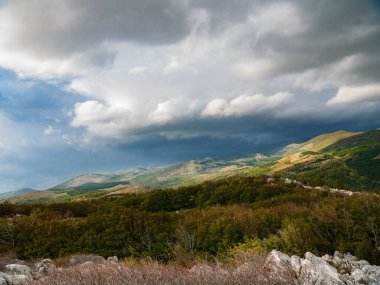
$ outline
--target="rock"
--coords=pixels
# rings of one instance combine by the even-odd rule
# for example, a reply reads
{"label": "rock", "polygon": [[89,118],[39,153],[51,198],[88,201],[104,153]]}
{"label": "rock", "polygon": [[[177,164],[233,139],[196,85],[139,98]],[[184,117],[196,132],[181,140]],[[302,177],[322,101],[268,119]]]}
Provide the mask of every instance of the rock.
{"label": "rock", "polygon": [[12,284],[12,275],[10,275],[6,273],[0,272],[0,285],[7,285]]}
{"label": "rock", "polygon": [[293,256],[290,258],[286,255],[274,249],[267,257],[266,265],[271,273],[271,279],[284,283],[286,278],[290,277],[292,271],[294,275],[293,283],[297,283],[305,285],[357,285],[361,284],[366,285],[380,285],[380,266],[371,266],[366,260],[359,260],[354,256],[349,253],[343,254],[335,252],[333,256],[325,255],[322,257],[318,257],[309,252],[305,254],[305,258],[301,258],[297,256]]}
{"label": "rock", "polygon": [[[276,250],[272,250],[268,256],[265,263],[265,267],[270,271],[270,277],[280,283],[293,283],[297,278],[296,272],[293,270],[291,258],[287,255],[281,252]],[[297,261],[292,261],[295,262]]]}
{"label": "rock", "polygon": [[[9,274],[1,272],[0,273],[0,285],[23,285],[28,284],[33,281],[33,279],[31,275],[23,274]],[[18,270],[14,270],[14,272],[16,271]],[[12,264],[10,265],[15,265],[13,264]]]}
{"label": "rock", "polygon": [[37,271],[37,277],[38,279],[44,276],[48,275],[52,273],[56,270],[56,267],[51,259],[43,259],[43,260],[35,264],[35,267]]}
{"label": "rock", "polygon": [[87,261],[83,263],[79,266],[84,267],[89,267],[94,265],[95,263],[91,261]]}
{"label": "rock", "polygon": [[5,266],[6,270],[12,275],[24,275],[28,277],[29,279],[33,279],[32,272],[31,268],[30,267],[26,265],[14,264],[9,264]]}
{"label": "rock", "polygon": [[107,262],[119,263],[117,262],[119,261],[117,256],[111,256],[107,258]]}
{"label": "rock", "polygon": [[293,270],[294,270],[297,275],[297,277],[300,273],[302,267],[301,258],[298,256],[292,256],[291,259],[291,266]]}
{"label": "rock", "polygon": [[327,262],[332,262],[332,257],[329,255],[327,254],[321,257],[321,258]]}
{"label": "rock", "polygon": [[352,278],[356,284],[371,284],[371,279],[362,271],[363,270],[357,269],[353,271],[351,275]]}
{"label": "rock", "polygon": [[343,258],[349,261],[358,261],[358,258],[349,253],[345,253],[343,256]]}
{"label": "rock", "polygon": [[364,271],[366,275],[370,277],[369,278],[375,282],[377,282],[372,284],[380,284],[380,266],[365,266],[363,269],[363,273]]}
{"label": "rock", "polygon": [[69,261],[69,265],[72,266],[73,266],[85,263],[85,262],[90,261],[94,263],[95,264],[100,264],[106,262],[106,261],[102,256],[94,255],[72,255]]}
{"label": "rock", "polygon": [[351,276],[347,274],[343,275],[341,275],[340,278],[344,284],[349,285],[357,285]]}
{"label": "rock", "polygon": [[25,275],[13,275],[11,279],[11,283],[9,284],[16,285],[23,285],[28,284],[33,281],[33,278],[29,276]]}
{"label": "rock", "polygon": [[277,250],[272,250],[268,256],[267,258],[267,262],[272,263],[274,263],[274,265],[282,265],[284,264],[289,265],[290,263],[290,257],[287,255]]}
{"label": "rock", "polygon": [[298,278],[301,282],[301,284],[307,285],[311,284],[316,285],[344,285],[344,282],[340,279],[340,275],[336,269],[321,258],[316,256],[309,252],[305,253],[305,258],[301,262],[301,269]]}

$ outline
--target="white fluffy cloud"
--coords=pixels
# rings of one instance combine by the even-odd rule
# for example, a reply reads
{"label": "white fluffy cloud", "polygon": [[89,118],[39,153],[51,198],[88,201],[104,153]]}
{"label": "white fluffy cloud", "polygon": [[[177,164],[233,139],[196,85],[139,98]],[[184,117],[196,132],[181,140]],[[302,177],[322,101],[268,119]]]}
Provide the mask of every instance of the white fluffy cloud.
{"label": "white fluffy cloud", "polygon": [[0,67],[12,70],[24,77],[65,80],[66,89],[86,97],[73,107],[72,127],[83,128],[92,136],[124,138],[145,130],[195,119],[222,118],[269,114],[275,115],[284,114],[293,115],[296,111],[290,100],[296,100],[300,110],[316,102],[314,98],[329,88],[340,91],[330,100],[323,96],[318,103],[323,113],[325,105],[349,104],[376,100],[376,83],[380,75],[380,27],[378,16],[369,2],[347,1],[249,1],[127,0],[81,0],[14,0],[4,3],[0,8]]}
{"label": "white fluffy cloud", "polygon": [[221,98],[215,99],[208,103],[205,109],[203,110],[202,115],[206,117],[217,117],[240,116],[262,113],[266,111],[271,111],[275,110],[280,107],[284,107],[290,103],[289,102],[293,95],[285,92],[281,92],[275,94],[271,96],[265,96],[261,94],[249,95],[242,95],[229,101]]}
{"label": "white fluffy cloud", "polygon": [[380,84],[372,84],[374,85],[357,86],[353,87],[345,86],[339,88],[338,92],[335,97],[334,97],[327,102],[327,106],[332,106],[347,105],[355,103],[366,102],[371,102],[380,101]]}

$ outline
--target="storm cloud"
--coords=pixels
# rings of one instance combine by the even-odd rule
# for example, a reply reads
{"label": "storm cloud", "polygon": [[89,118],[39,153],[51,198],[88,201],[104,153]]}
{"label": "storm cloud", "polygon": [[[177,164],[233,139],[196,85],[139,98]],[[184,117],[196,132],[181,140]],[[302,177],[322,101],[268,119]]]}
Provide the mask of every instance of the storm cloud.
{"label": "storm cloud", "polygon": [[[130,165],[145,160],[143,153],[149,153],[158,163],[165,159],[153,153],[168,149],[178,149],[178,160],[209,155],[240,155],[256,151],[274,149],[285,143],[305,139],[319,133],[336,129],[361,130],[379,127],[380,121],[380,8],[377,1],[340,0],[334,1],[276,1],[156,0],[83,0],[13,0],[0,3],[0,68],[17,75],[16,84],[34,84],[34,88],[23,88],[26,95],[39,86],[44,86],[40,97],[35,91],[32,96],[40,107],[34,108],[27,96],[12,96],[12,89],[0,86],[7,99],[0,107],[1,115],[7,126],[14,124],[14,136],[22,134],[25,129],[38,131],[44,139],[48,138],[69,151],[87,151],[99,148],[118,153],[141,153],[140,158],[126,159]],[[0,146],[0,157],[10,143],[3,142]],[[191,143],[200,142],[205,150],[200,152]],[[239,145],[237,152],[231,150],[232,144]],[[0,134],[10,131],[4,126]],[[63,101],[54,93],[67,98]],[[213,153],[207,149],[219,149]]]}

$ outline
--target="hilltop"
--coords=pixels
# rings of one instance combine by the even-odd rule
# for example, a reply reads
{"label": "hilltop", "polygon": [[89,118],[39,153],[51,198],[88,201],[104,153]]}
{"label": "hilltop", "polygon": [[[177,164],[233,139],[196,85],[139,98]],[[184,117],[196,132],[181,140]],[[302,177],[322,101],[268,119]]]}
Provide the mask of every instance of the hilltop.
{"label": "hilltop", "polygon": [[[380,129],[367,132],[354,134],[343,137],[341,132],[335,133],[335,138],[339,136],[341,138],[333,143],[328,144],[325,142],[332,142],[332,134],[325,136],[321,144],[325,146],[318,151],[301,151],[297,153],[286,156],[275,163],[271,169],[271,173],[277,173],[283,176],[287,176],[298,179],[313,185],[319,185],[323,184],[340,188],[348,188],[355,191],[366,190],[380,190]],[[320,136],[315,139],[320,139]]]}

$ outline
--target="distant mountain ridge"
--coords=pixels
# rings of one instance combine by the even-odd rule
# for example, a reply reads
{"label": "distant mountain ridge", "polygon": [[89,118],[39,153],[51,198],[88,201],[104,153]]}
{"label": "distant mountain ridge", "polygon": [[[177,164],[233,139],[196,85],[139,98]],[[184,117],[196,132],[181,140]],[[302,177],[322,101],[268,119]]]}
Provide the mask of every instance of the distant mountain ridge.
{"label": "distant mountain ridge", "polygon": [[0,200],[6,199],[19,195],[27,193],[35,192],[36,190],[37,192],[39,191],[31,188],[20,188],[22,189],[0,193]]}
{"label": "distant mountain ridge", "polygon": [[89,173],[87,174],[82,175],[75,177],[75,178],[68,181],[66,181],[57,185],[48,189],[52,190],[62,189],[73,188],[84,184],[91,183],[101,183],[109,179],[109,176],[104,174],[99,174]]}
{"label": "distant mountain ridge", "polygon": [[284,147],[279,151],[270,155],[256,154],[232,160],[219,160],[208,158],[201,160],[194,160],[165,167],[159,167],[150,169],[138,168],[121,173],[113,174],[95,174],[89,173],[61,183],[45,191],[40,191],[22,194],[9,199],[14,202],[62,201],[101,195],[123,194],[138,191],[146,191],[159,188],[173,188],[198,184],[205,181],[237,175],[258,175],[263,174],[280,176],[298,180],[311,185],[326,185],[338,188],[351,189],[355,191],[368,190],[380,190],[380,129],[371,131],[355,133],[340,131],[320,135],[300,144],[291,144]]}

